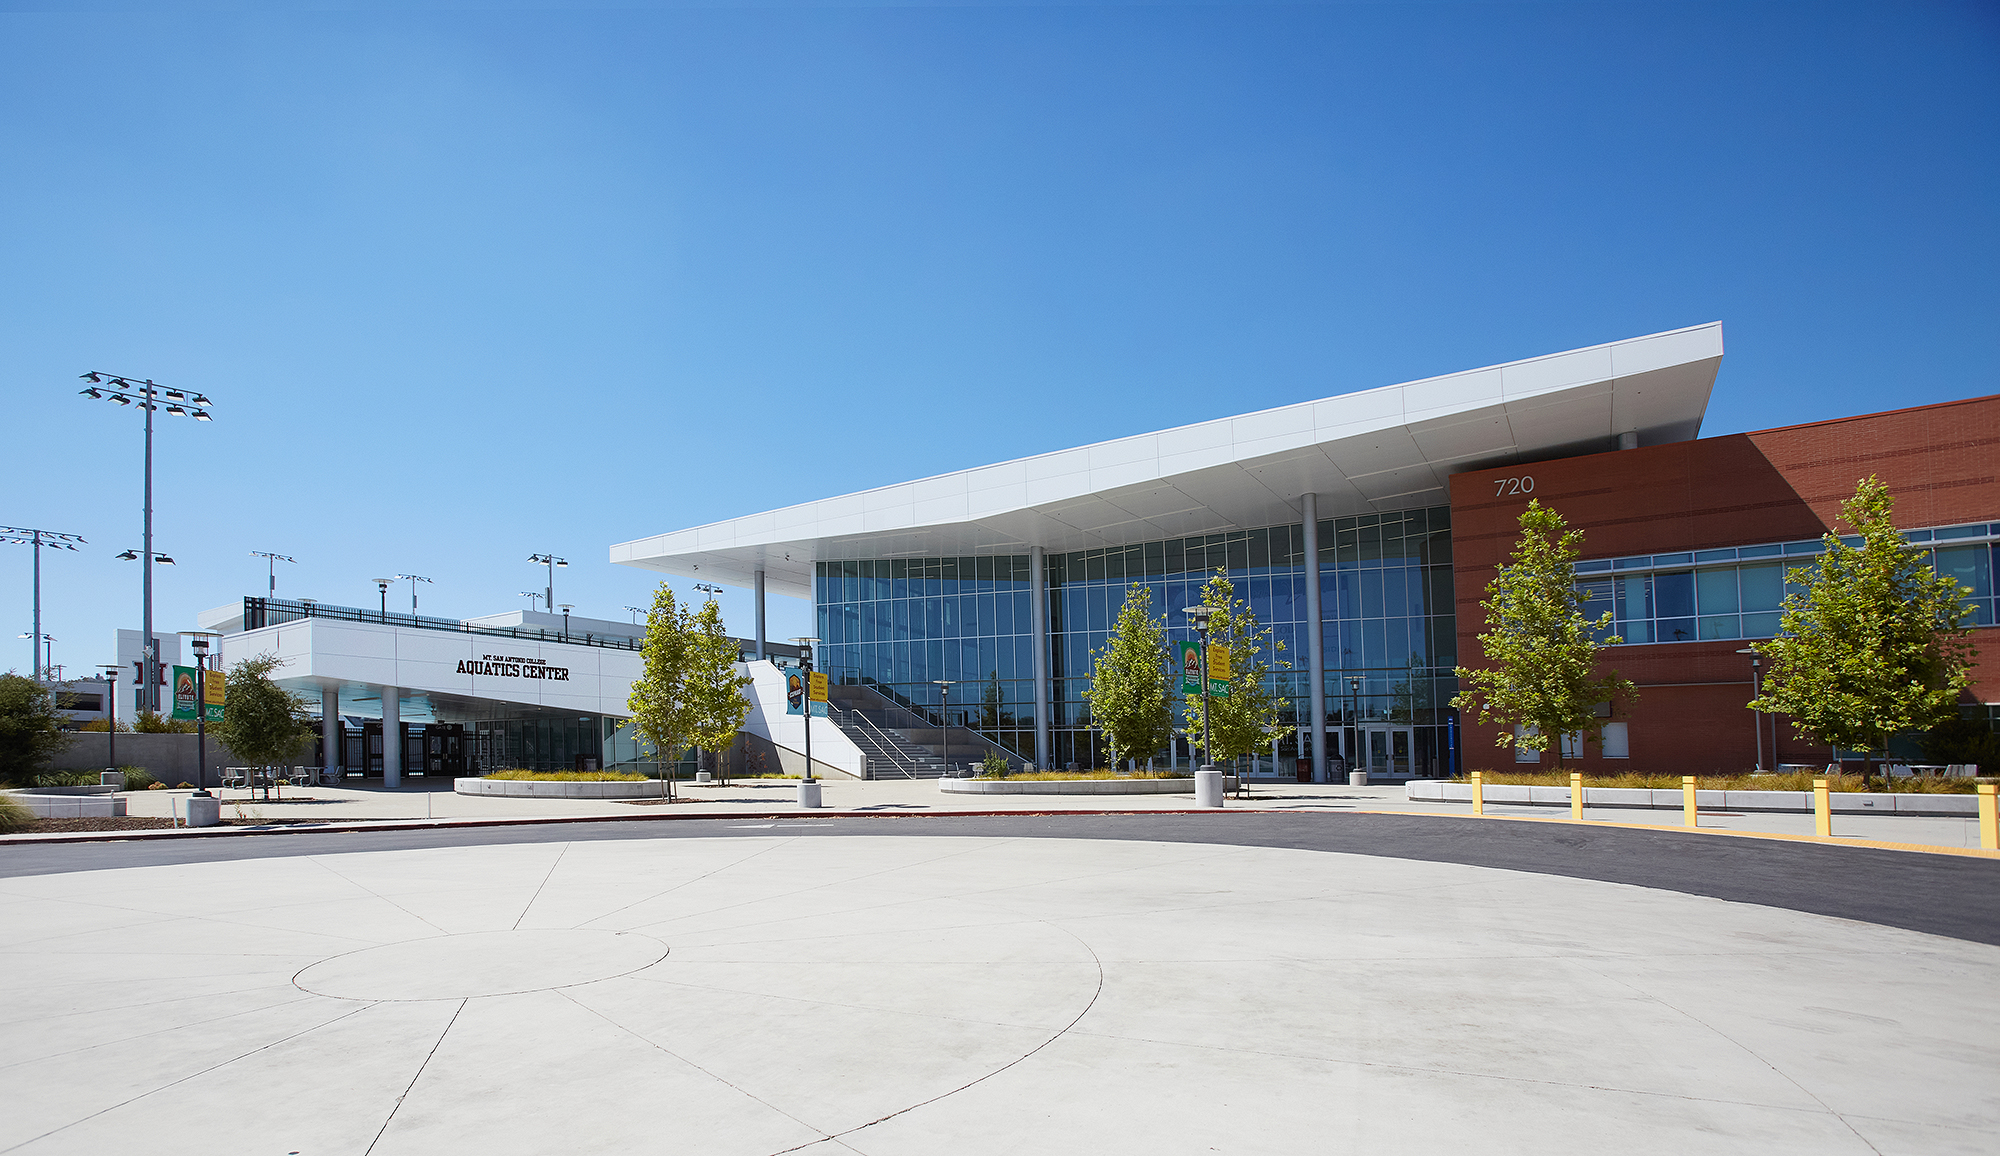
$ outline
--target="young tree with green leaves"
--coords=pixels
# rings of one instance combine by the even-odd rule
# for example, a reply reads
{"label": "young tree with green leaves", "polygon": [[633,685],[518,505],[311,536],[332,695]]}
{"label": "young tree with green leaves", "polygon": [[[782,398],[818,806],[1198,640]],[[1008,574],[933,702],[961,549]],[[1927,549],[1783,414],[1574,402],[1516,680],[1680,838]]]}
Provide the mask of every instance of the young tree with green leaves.
{"label": "young tree with green leaves", "polygon": [[286,765],[311,741],[314,723],[309,706],[302,698],[278,685],[270,676],[282,663],[275,654],[265,653],[235,663],[228,672],[223,720],[205,724],[206,732],[238,758],[257,766]]}
{"label": "young tree with green leaves", "polygon": [[[1213,750],[1203,753],[1207,762],[1217,762],[1252,754],[1267,747],[1277,727],[1278,701],[1264,686],[1266,676],[1275,669],[1289,669],[1290,663],[1274,658],[1285,646],[1272,640],[1270,629],[1261,627],[1246,601],[1234,598],[1234,586],[1220,568],[1203,587],[1201,604],[1215,611],[1210,620],[1209,645],[1228,648],[1231,673],[1228,696],[1209,696],[1209,729]],[[1202,734],[1202,700],[1200,694],[1188,694],[1183,699],[1184,732],[1198,745]],[[1272,662],[1258,658],[1268,650],[1273,657]]]}
{"label": "young tree with green leaves", "polygon": [[990,672],[984,691],[982,705],[982,726],[990,732],[999,729],[1003,721],[1004,698],[997,670]]}
{"label": "young tree with green leaves", "polygon": [[1496,743],[1542,751],[1564,735],[1579,734],[1586,742],[1600,742],[1604,720],[1597,715],[1598,704],[1627,705],[1638,698],[1635,686],[1615,671],[1595,674],[1602,649],[1623,643],[1615,634],[1599,641],[1592,634],[1611,628],[1611,610],[1591,621],[1582,610],[1591,595],[1577,585],[1573,568],[1582,547],[1583,532],[1569,528],[1559,512],[1532,499],[1519,518],[1521,533],[1509,563],[1501,564],[1482,601],[1487,630],[1478,636],[1487,666],[1476,670],[1460,666],[1455,672],[1466,689],[1452,700],[1454,706],[1502,729]]}
{"label": "young tree with green leaves", "polygon": [[1127,760],[1147,759],[1173,740],[1171,665],[1166,647],[1164,621],[1153,616],[1150,592],[1144,584],[1131,585],[1105,647],[1093,652],[1094,663],[1091,686],[1084,692],[1097,725],[1104,731],[1114,767]]}
{"label": "young tree with green leaves", "polygon": [[66,749],[72,740],[60,728],[64,720],[48,687],[32,679],[10,672],[0,675],[0,780],[26,785],[51,762],[55,755]]}
{"label": "young tree with green leaves", "polygon": [[634,728],[662,766],[662,776],[672,783],[669,767],[694,741],[702,720],[688,686],[694,665],[691,615],[679,605],[671,588],[664,582],[659,585],[649,614],[642,652],[642,674],[632,684],[628,698]]}
{"label": "young tree with green leaves", "polygon": [[736,643],[725,634],[718,604],[711,598],[689,622],[685,693],[691,707],[691,738],[696,746],[721,755],[732,748],[752,705],[743,691],[753,680],[735,669],[741,657]]}
{"label": "young tree with green leaves", "polygon": [[1785,596],[1779,636],[1752,646],[1772,663],[1760,696],[1747,704],[1751,709],[1787,715],[1799,733],[1834,747],[1863,752],[1865,780],[1868,758],[1898,732],[1929,729],[1954,717],[1976,655],[1965,623],[1972,610],[1963,597],[1971,592],[1932,566],[1929,550],[1910,550],[1892,521],[1894,500],[1886,485],[1873,475],[1860,481],[1853,497],[1843,502],[1840,517],[1863,541],[1851,547],[1831,532],[1823,538],[1824,551],[1816,565],[1792,569],[1786,579],[1799,588]]}

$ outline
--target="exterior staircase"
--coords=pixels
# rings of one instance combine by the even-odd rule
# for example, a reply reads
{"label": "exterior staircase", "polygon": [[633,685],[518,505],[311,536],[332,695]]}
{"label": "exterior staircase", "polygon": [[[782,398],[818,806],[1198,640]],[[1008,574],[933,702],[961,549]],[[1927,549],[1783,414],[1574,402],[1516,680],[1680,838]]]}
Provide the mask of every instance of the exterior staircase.
{"label": "exterior staircase", "polygon": [[948,750],[953,765],[960,768],[984,758],[990,752],[998,752],[1012,764],[1020,763],[1019,757],[977,732],[961,727],[943,728],[867,686],[843,685],[829,687],[829,719],[862,750],[869,763],[870,779],[937,779],[946,775],[945,756]]}

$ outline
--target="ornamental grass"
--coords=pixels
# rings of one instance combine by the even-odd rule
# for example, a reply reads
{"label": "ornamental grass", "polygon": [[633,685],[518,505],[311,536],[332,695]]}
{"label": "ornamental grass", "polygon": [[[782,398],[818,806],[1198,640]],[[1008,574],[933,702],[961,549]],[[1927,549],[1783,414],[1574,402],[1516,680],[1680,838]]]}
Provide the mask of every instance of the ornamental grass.
{"label": "ornamental grass", "polygon": [[610,771],[576,772],[541,772],[516,768],[489,772],[480,777],[488,779],[566,782],[590,782],[611,781],[626,782],[646,780],[650,777],[642,774]]}

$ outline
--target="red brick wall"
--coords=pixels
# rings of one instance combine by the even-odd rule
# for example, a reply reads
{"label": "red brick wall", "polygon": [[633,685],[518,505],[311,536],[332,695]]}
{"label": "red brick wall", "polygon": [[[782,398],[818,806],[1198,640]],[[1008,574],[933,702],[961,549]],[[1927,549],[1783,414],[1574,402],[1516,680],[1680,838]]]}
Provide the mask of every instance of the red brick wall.
{"label": "red brick wall", "polygon": [[[1451,478],[1455,594],[1461,664],[1478,665],[1483,591],[1516,539],[1519,515],[1531,496],[1560,511],[1571,526],[1585,531],[1585,558],[1669,552],[1815,538],[1833,529],[1840,504],[1870,472],[1882,477],[1896,497],[1896,522],[1906,528],[2000,519],[2000,395],[1824,423],[1463,473]],[[1606,663],[1640,686],[1641,696],[1629,719],[1631,758],[1604,761],[1592,746],[1579,764],[1584,770],[1701,773],[1742,770],[1754,764],[1756,732],[1743,704],[1750,696],[1748,658],[1734,653],[1744,641],[1619,646],[1606,653]],[[1512,768],[1512,752],[1495,745],[1496,729],[1465,720],[1465,768]],[[1997,656],[1974,670],[1974,696],[1985,703],[2000,700],[2000,629],[1974,631],[1982,654]],[[1827,748],[1808,746],[1781,724],[1777,762],[1826,762]],[[1508,479],[1533,479],[1532,493],[1515,491]]]}

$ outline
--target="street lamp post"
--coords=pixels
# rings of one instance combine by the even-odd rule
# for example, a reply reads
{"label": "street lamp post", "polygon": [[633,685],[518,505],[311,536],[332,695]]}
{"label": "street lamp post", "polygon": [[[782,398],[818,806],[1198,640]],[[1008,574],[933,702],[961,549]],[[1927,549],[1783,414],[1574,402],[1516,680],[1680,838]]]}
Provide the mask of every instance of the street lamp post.
{"label": "street lamp post", "polygon": [[632,614],[632,624],[636,625],[638,616],[643,613],[650,613],[645,609],[638,607],[628,605],[622,607]]}
{"label": "street lamp post", "polygon": [[941,687],[941,731],[943,738],[943,758],[946,777],[950,777],[951,767],[949,756],[949,690],[954,681],[941,679],[932,681]]}
{"label": "street lamp post", "polygon": [[372,579],[378,586],[378,592],[380,600],[380,609],[381,621],[386,622],[386,592],[390,584],[397,579],[393,578],[378,578]]}
{"label": "street lamp post", "polygon": [[519,596],[531,598],[531,609],[535,610],[539,610],[539,601],[543,596],[543,592],[529,591],[519,592]]}
{"label": "street lamp post", "polygon": [[31,671],[39,667],[41,681],[54,682],[54,666],[52,658],[52,645],[55,640],[52,636],[45,633],[34,635],[24,633],[18,637],[31,639],[31,650],[33,657],[31,664]]}
{"label": "street lamp post", "polygon": [[40,576],[40,552],[43,545],[75,551],[75,543],[86,543],[82,536],[29,528],[0,526],[0,541],[16,544],[31,545],[33,549],[33,614],[31,652],[31,678],[35,669],[37,645],[42,634],[41,621]]}
{"label": "street lamp post", "polygon": [[563,604],[560,608],[563,616],[562,639],[567,642],[570,612],[574,609],[574,604]]}
{"label": "street lamp post", "polygon": [[[135,694],[135,711],[148,710],[159,714],[158,687],[162,680],[157,641],[152,635],[150,624],[151,581],[149,576],[145,584],[146,589],[147,609],[142,641],[141,694]],[[150,575],[152,565],[176,565],[174,558],[161,553],[149,552],[144,555],[148,562],[146,572]],[[130,548],[115,556],[121,560],[141,560],[141,552]]]}
{"label": "street lamp post", "polygon": [[116,771],[118,765],[115,755],[115,736],[117,732],[117,720],[115,700],[117,680],[122,674],[122,666],[114,664],[99,664],[99,669],[104,672],[106,687],[107,733],[107,769]]}
{"label": "street lamp post", "polygon": [[803,699],[803,713],[805,724],[804,753],[806,762],[803,783],[815,783],[811,751],[811,720],[813,716],[811,690],[811,678],[813,670],[812,644],[820,640],[816,637],[798,637],[791,640],[801,649],[801,671],[805,684],[802,689]]}
{"label": "street lamp post", "polygon": [[275,562],[282,560],[296,565],[297,559],[285,555],[261,551],[250,551],[250,556],[267,558],[268,578],[268,590],[267,597],[275,598]]}
{"label": "street lamp post", "polygon": [[412,602],[412,616],[416,617],[418,607],[417,584],[420,582],[432,585],[432,578],[411,574],[400,574],[395,576],[396,580],[411,580]]}
{"label": "street lamp post", "polygon": [[559,566],[567,568],[567,561],[551,554],[530,554],[527,560],[532,563],[545,564],[548,568],[548,578],[543,606],[552,613],[556,605],[553,600],[553,569]]}
{"label": "street lamp post", "polygon": [[1215,612],[1215,608],[1205,605],[1197,605],[1184,608],[1184,613],[1200,638],[1200,667],[1202,703],[1202,743],[1203,765],[1212,765],[1213,757],[1210,742],[1209,711],[1210,707],[1209,684],[1209,662],[1208,645],[1210,621]]}
{"label": "street lamp post", "polygon": [[[142,553],[150,560],[155,556],[152,550],[153,414],[160,398],[165,398],[169,415],[186,416],[202,422],[211,421],[212,402],[205,395],[160,387],[150,379],[133,380],[92,370],[80,376],[88,384],[79,394],[97,400],[107,400],[122,407],[138,402],[144,413],[144,492]],[[153,628],[152,565],[143,568],[142,642],[143,646],[142,684],[147,708],[158,712],[158,650]]]}
{"label": "street lamp post", "polygon": [[1352,739],[1352,746],[1349,752],[1348,769],[1351,774],[1354,769],[1354,755],[1359,754],[1365,755],[1362,746],[1359,725],[1359,695],[1362,679],[1358,676],[1350,676],[1348,680],[1350,691],[1350,719]]}
{"label": "street lamp post", "polygon": [[191,636],[190,644],[195,653],[196,663],[195,692],[195,707],[197,743],[197,762],[198,768],[196,797],[209,798],[205,778],[205,674],[210,642],[208,636],[201,634]]}
{"label": "street lamp post", "polygon": [[[1753,648],[1739,649],[1736,653],[1750,656],[1752,679],[1752,696],[1753,700],[1760,696],[1760,675],[1761,653]],[[1760,774],[1764,771],[1761,711],[1753,709],[1753,724],[1756,734],[1757,763],[1756,770]],[[1775,738],[1774,736],[1773,753],[1775,762]]]}

